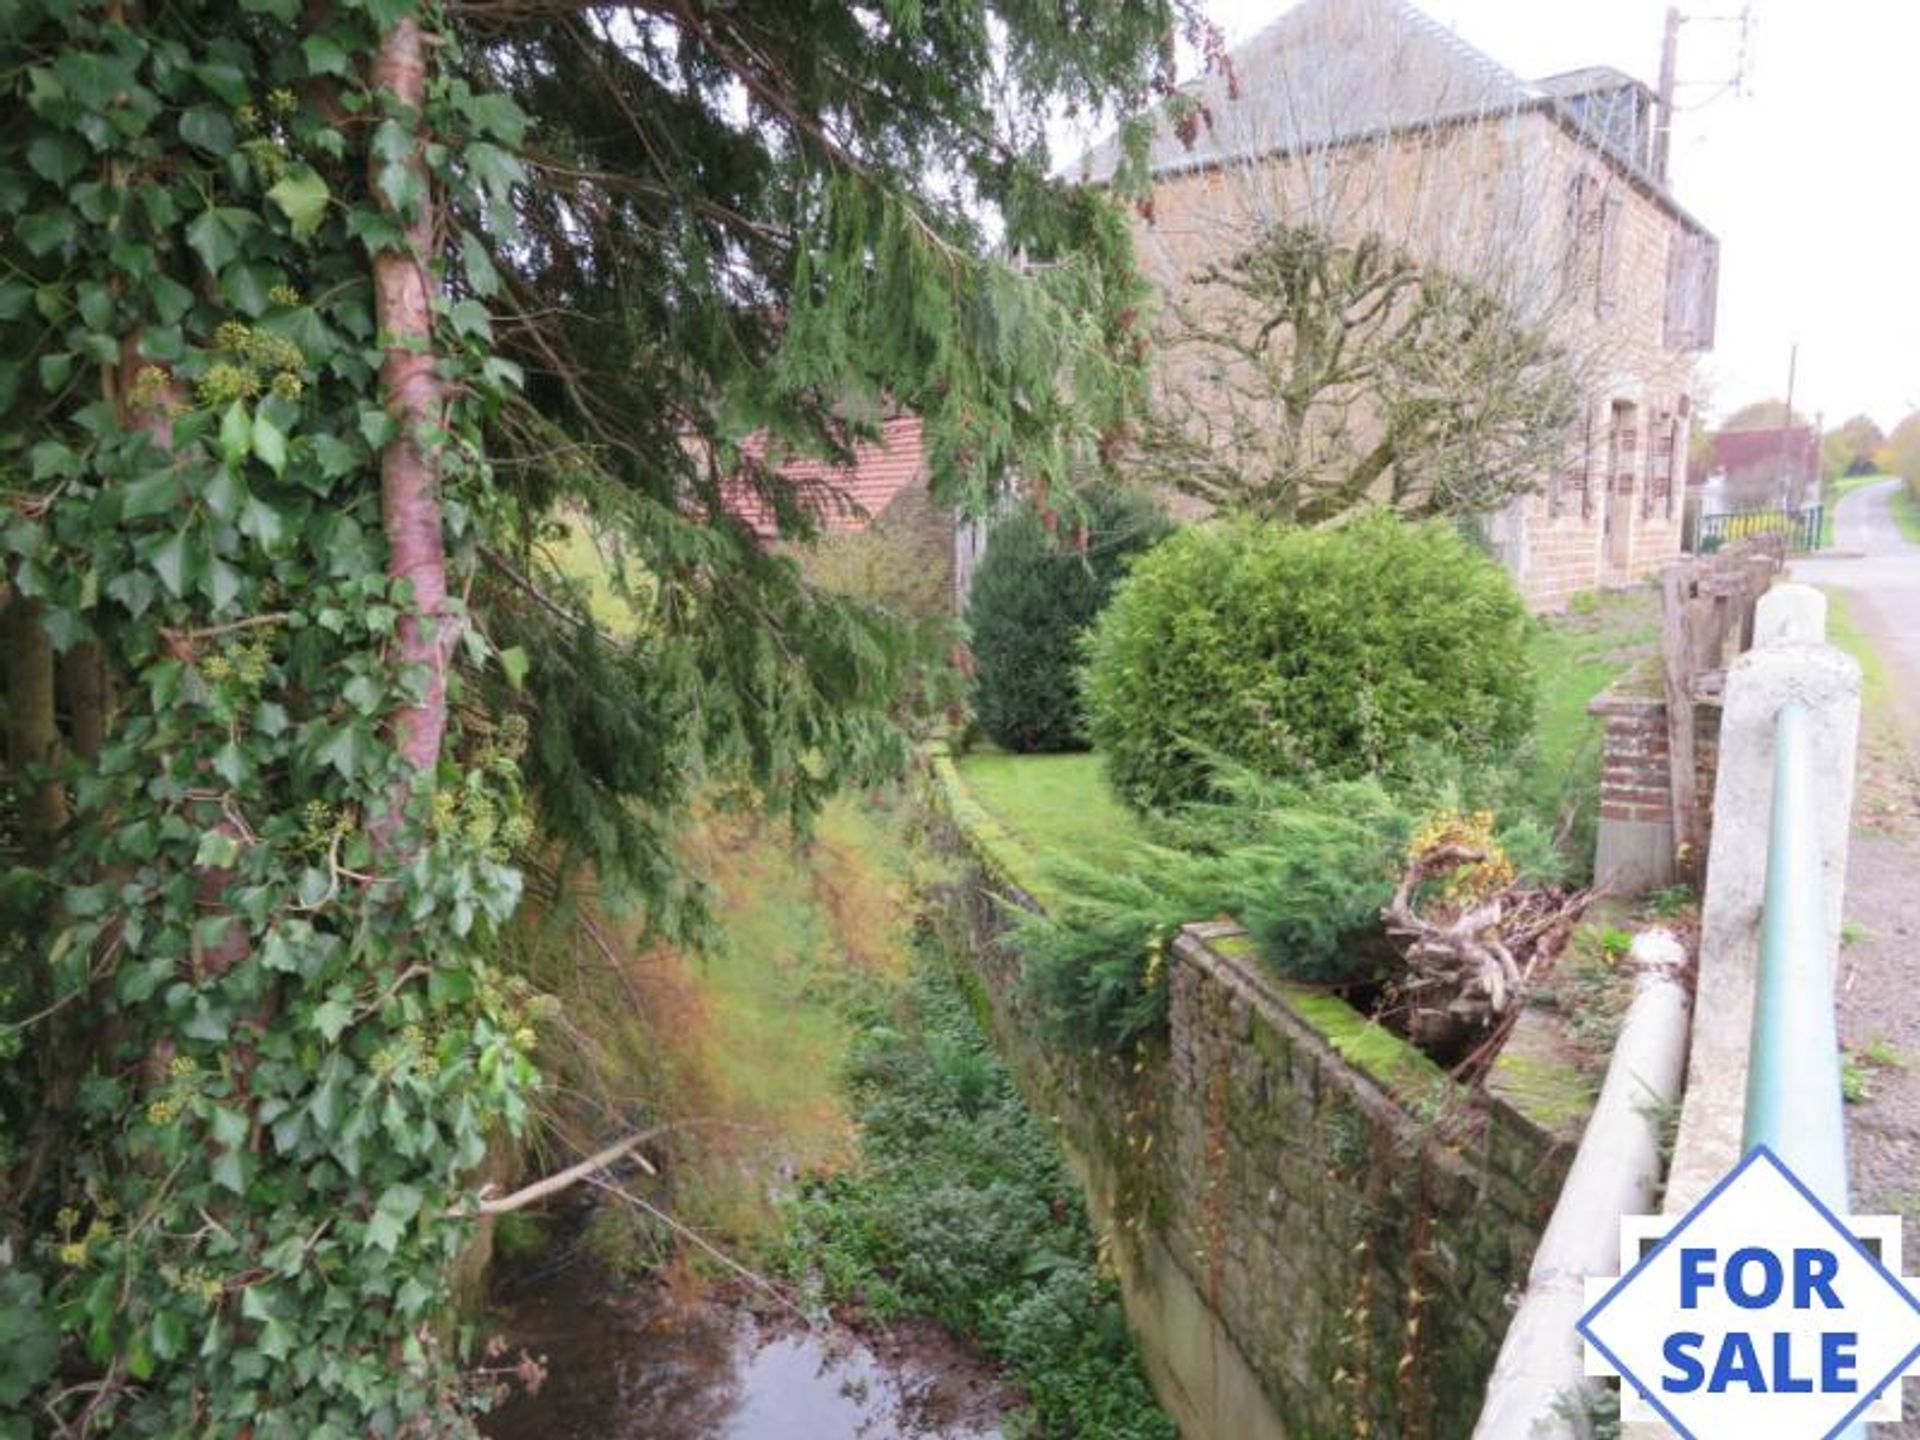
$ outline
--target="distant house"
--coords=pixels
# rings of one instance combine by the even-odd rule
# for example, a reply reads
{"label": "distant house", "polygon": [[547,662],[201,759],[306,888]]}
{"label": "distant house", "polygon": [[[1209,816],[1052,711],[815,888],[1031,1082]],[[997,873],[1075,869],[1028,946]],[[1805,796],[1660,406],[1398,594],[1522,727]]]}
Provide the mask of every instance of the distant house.
{"label": "distant house", "polygon": [[1817,493],[1821,464],[1819,438],[1810,426],[1798,425],[1765,429],[1722,431],[1713,436],[1713,453],[1706,500],[1708,513],[1769,508],[1798,509]]}
{"label": "distant house", "polygon": [[[883,542],[895,552],[894,574],[883,585],[892,598],[908,597],[914,609],[938,608],[955,612],[963,608],[972,571],[984,546],[984,527],[937,503],[932,496],[922,420],[915,415],[897,415],[882,422],[877,440],[855,442],[849,464],[836,464],[810,459],[786,460],[776,471],[817,519],[822,540],[815,549],[798,552],[817,578],[849,588],[870,590],[880,583],[878,575],[862,586],[850,553],[860,548],[857,537]],[[768,543],[778,541],[778,526],[764,501],[741,486],[729,498],[728,507]],[[751,458],[765,459],[764,441],[752,440],[744,447]],[[867,556],[869,567],[881,563],[877,555]]]}
{"label": "distant house", "polygon": [[[1427,263],[1520,298],[1581,361],[1586,404],[1563,465],[1538,477],[1537,492],[1487,519],[1490,536],[1535,608],[1557,608],[1578,591],[1649,575],[1681,549],[1685,451],[1696,355],[1713,343],[1718,241],[1677,202],[1654,168],[1655,97],[1644,85],[1613,69],[1592,68],[1527,82],[1402,0],[1305,0],[1230,53],[1227,65],[1184,87],[1180,103],[1164,107],[1147,154],[1153,192],[1135,231],[1143,266],[1159,287],[1174,293],[1201,267],[1237,254],[1264,226],[1316,224],[1343,241],[1375,233]],[[1112,140],[1085,156],[1079,174],[1098,183],[1113,178],[1123,154]]]}

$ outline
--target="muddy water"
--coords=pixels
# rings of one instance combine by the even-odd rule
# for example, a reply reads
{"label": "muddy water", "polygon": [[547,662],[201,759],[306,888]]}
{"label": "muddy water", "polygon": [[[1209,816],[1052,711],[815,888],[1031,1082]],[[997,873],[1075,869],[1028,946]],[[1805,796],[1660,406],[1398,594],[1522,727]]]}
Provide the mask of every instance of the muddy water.
{"label": "muddy water", "polygon": [[547,1376],[537,1395],[518,1395],[482,1426],[490,1440],[884,1440],[939,1436],[962,1440],[997,1440],[1010,1397],[987,1364],[938,1332],[908,1329],[867,1337],[830,1322],[810,1327],[795,1318],[756,1316],[739,1300],[721,1296],[679,1300],[662,1285],[626,1291],[585,1261],[501,1294],[500,1331],[514,1349],[545,1357]]}

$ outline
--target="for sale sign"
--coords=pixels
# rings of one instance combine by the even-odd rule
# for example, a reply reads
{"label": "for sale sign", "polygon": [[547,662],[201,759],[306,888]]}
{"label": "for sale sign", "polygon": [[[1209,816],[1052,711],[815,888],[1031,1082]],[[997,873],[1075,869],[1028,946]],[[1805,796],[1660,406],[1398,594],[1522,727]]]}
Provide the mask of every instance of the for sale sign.
{"label": "for sale sign", "polygon": [[1588,1347],[1588,1372],[1621,1376],[1624,1417],[1661,1418],[1689,1440],[1824,1440],[1860,1419],[1898,1419],[1901,1378],[1920,1362],[1920,1299],[1899,1272],[1898,1224],[1834,1216],[1767,1148],[1757,1148],[1617,1281],[1589,1282],[1604,1289],[1577,1326]]}

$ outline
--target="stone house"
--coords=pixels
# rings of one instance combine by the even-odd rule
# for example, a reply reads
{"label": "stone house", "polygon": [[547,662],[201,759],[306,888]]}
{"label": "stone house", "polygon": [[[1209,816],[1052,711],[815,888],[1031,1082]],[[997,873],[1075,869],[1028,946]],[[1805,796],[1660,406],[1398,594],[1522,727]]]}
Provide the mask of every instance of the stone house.
{"label": "stone house", "polygon": [[[900,413],[884,420],[875,439],[855,442],[849,462],[840,465],[812,459],[787,459],[776,470],[818,519],[819,539],[791,550],[815,582],[918,617],[955,613],[962,609],[972,570],[984,545],[984,525],[966,520],[933,498],[920,417]],[[769,509],[743,486],[729,496],[729,508],[765,542],[775,544],[779,533]],[[751,458],[763,458],[762,442],[754,439],[744,447]]]}
{"label": "stone house", "polygon": [[[1401,0],[1304,0],[1183,89],[1182,107],[1164,107],[1147,150],[1152,192],[1134,227],[1142,267],[1163,293],[1174,294],[1201,267],[1233,256],[1266,226],[1310,223],[1345,241],[1376,234],[1428,265],[1471,278],[1540,323],[1575,361],[1585,405],[1562,464],[1538,476],[1532,493],[1485,518],[1487,533],[1536,609],[1558,609],[1576,592],[1649,576],[1681,551],[1686,453],[1695,359],[1713,340],[1718,241],[1676,201],[1654,166],[1656,99],[1644,84],[1603,67],[1527,82]],[[1100,184],[1113,179],[1122,151],[1111,139],[1081,160],[1077,176]]]}
{"label": "stone house", "polygon": [[1820,460],[1819,436],[1806,424],[1762,429],[1721,431],[1713,436],[1712,470],[1708,478],[1708,513],[1761,509],[1798,509],[1819,492]]}

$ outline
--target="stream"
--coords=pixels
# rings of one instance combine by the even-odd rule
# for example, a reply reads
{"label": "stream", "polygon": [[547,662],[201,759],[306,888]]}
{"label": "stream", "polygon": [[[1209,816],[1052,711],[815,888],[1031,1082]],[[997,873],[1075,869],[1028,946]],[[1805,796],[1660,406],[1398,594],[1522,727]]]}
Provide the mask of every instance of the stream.
{"label": "stream", "polygon": [[626,1285],[584,1255],[570,1263],[496,1281],[493,1312],[510,1358],[522,1350],[544,1359],[547,1375],[537,1394],[517,1393],[481,1426],[490,1440],[908,1440],[912,1437],[999,1440],[1001,1416],[1016,1402],[989,1362],[933,1326],[895,1326],[873,1335],[830,1320],[809,1325],[789,1313],[759,1314],[748,1296],[718,1288],[687,1297],[663,1281]]}

